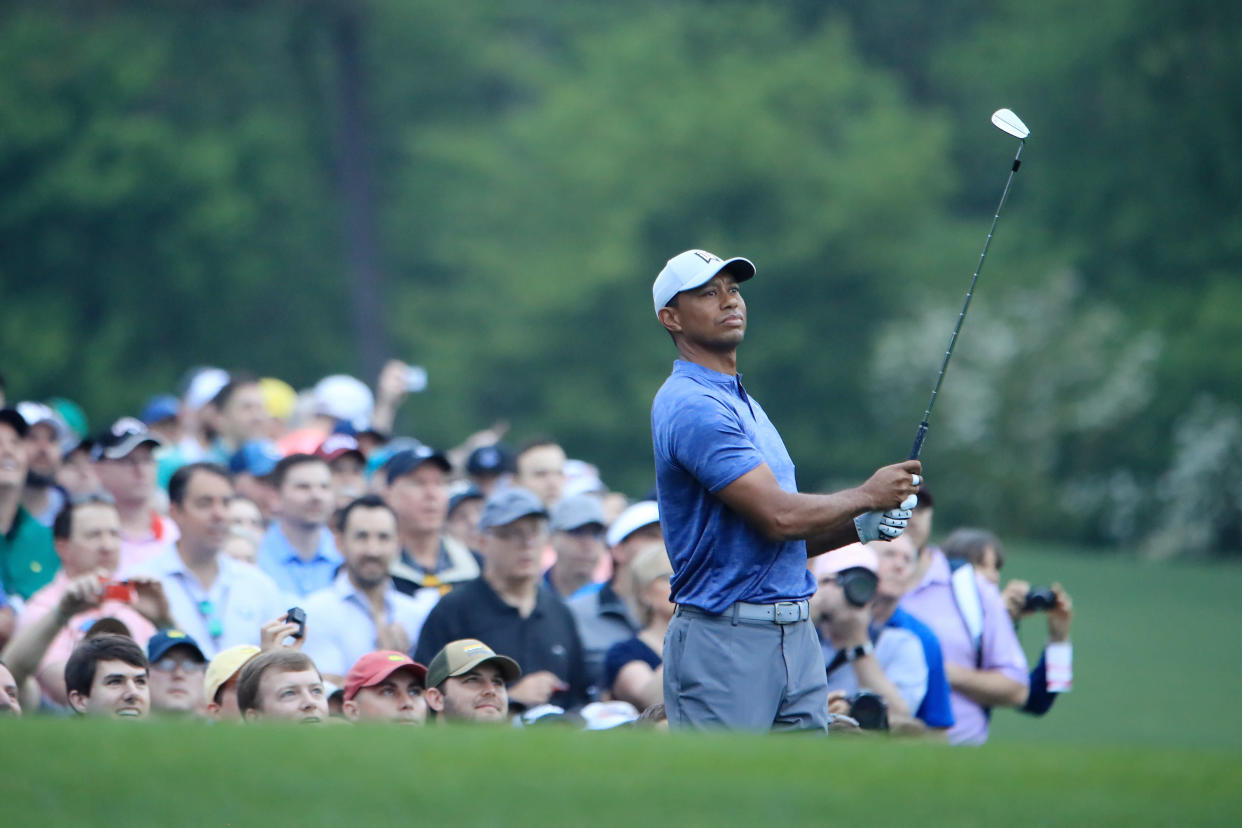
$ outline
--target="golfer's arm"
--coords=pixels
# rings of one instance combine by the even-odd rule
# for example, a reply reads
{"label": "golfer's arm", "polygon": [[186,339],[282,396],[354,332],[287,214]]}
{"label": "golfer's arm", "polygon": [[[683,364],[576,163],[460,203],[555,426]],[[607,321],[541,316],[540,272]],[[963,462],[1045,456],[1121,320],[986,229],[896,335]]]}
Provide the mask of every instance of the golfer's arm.
{"label": "golfer's arm", "polygon": [[951,688],[981,705],[988,707],[1008,706],[1019,707],[1025,705],[1029,688],[1023,683],[1013,679],[997,670],[978,670],[954,664],[945,663],[945,670]]}
{"label": "golfer's arm", "polygon": [[740,514],[753,526],[770,539],[780,541],[808,539],[808,554],[817,554],[859,540],[852,519],[874,507],[860,488],[847,489],[833,494],[807,494],[786,492],[781,487],[767,464],[762,464],[718,491],[718,496],[732,509]]}

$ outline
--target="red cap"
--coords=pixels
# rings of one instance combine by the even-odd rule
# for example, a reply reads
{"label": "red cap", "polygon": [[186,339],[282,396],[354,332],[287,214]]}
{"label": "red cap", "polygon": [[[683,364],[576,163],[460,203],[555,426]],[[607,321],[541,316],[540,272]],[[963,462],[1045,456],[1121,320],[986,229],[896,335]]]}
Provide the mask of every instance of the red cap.
{"label": "red cap", "polygon": [[398,670],[410,667],[418,676],[420,681],[425,683],[427,670],[425,666],[414,661],[403,653],[389,650],[381,650],[368,653],[359,658],[350,669],[346,679],[344,694],[344,700],[353,699],[360,689],[381,683]]}
{"label": "red cap", "polygon": [[365,457],[362,452],[356,439],[351,435],[340,433],[333,433],[322,442],[314,452],[316,456],[330,463],[348,453],[353,453],[361,460],[365,461]]}

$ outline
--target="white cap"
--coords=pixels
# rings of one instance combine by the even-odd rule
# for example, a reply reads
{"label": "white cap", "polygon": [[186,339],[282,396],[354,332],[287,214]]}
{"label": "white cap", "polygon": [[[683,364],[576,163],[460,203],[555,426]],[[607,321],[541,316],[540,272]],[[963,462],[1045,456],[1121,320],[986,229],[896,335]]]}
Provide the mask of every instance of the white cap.
{"label": "white cap", "polygon": [[653,285],[653,300],[656,313],[680,292],[698,287],[709,281],[722,270],[727,269],[732,273],[738,282],[746,281],[756,275],[756,268],[749,260],[739,257],[724,260],[710,252],[695,249],[686,251],[670,259],[657,277]]}
{"label": "white cap", "polygon": [[817,580],[825,575],[834,574],[853,568],[864,568],[876,574],[878,567],[878,559],[876,553],[866,545],[859,543],[854,543],[818,556],[811,563],[812,570]]}
{"label": "white cap", "polygon": [[196,411],[214,399],[230,380],[230,373],[218,368],[204,368],[196,373],[190,382],[185,393],[184,401],[189,408]]}
{"label": "white cap", "polygon": [[374,406],[374,397],[369,387],[361,381],[349,375],[332,375],[323,378],[316,385],[313,392],[315,414],[328,416],[340,421],[347,421],[358,431],[369,428]]}
{"label": "white cap", "polygon": [[617,546],[635,531],[648,525],[659,522],[660,518],[657,503],[653,501],[641,501],[630,506],[620,514],[607,530],[606,541],[609,547]]}

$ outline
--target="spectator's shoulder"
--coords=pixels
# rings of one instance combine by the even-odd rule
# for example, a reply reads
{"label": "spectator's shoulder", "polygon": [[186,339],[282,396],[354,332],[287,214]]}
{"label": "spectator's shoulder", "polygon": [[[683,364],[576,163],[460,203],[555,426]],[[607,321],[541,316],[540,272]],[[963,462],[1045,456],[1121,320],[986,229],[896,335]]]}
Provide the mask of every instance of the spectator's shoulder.
{"label": "spectator's shoulder", "polygon": [[259,591],[268,591],[279,595],[281,590],[273,578],[267,573],[256,565],[224,556],[220,557],[222,571],[227,571],[230,578],[250,586]]}

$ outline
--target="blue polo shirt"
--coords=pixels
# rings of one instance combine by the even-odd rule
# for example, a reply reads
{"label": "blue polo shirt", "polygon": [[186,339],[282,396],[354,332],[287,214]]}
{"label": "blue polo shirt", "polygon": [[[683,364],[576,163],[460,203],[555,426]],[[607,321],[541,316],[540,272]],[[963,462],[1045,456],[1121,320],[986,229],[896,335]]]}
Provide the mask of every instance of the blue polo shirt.
{"label": "blue polo shirt", "polygon": [[715,495],[746,473],[766,462],[783,490],[796,493],[795,469],[781,438],[758,402],[747,394],[738,376],[719,373],[694,363],[677,360],[671,374],[656,395],[652,407],[652,428],[659,509],[665,542],[673,566],[672,601],[719,614],[738,601],[762,603],[805,599],[815,592],[815,580],[808,571],[805,541],[772,542]]}
{"label": "blue polo shirt", "polygon": [[916,717],[930,727],[939,728],[950,728],[955,722],[950,703],[950,689],[944,667],[943,656],[939,641],[934,632],[915,617],[898,607],[884,626],[908,630],[917,635],[922,645],[928,669],[926,693],[916,712]]}
{"label": "blue polo shirt", "polygon": [[315,554],[308,560],[303,560],[282,531],[279,521],[273,521],[260,542],[256,564],[275,581],[282,591],[293,599],[299,598],[326,588],[333,583],[343,558],[336,548],[331,531],[326,527],[321,527]]}

